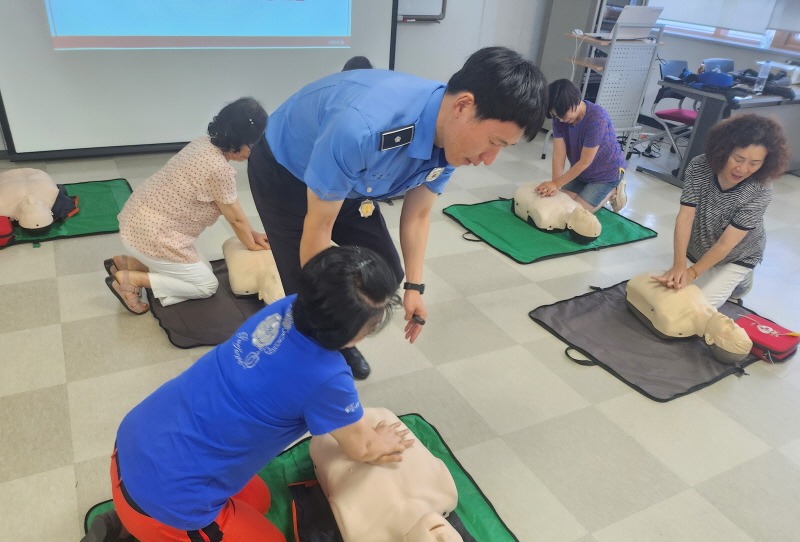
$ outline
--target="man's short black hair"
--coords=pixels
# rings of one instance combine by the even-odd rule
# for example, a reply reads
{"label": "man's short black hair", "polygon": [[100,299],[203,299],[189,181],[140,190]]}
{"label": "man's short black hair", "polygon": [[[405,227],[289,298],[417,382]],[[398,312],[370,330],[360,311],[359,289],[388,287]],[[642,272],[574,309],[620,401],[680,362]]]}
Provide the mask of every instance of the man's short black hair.
{"label": "man's short black hair", "polygon": [[475,98],[476,110],[476,118],[515,122],[522,129],[526,138],[529,142],[537,135],[543,124],[547,109],[547,81],[537,66],[514,51],[504,47],[487,47],[477,51],[471,55],[462,68],[451,77],[447,86],[447,94],[454,94],[464,91],[472,93]]}
{"label": "man's short black hair", "polygon": [[358,69],[372,69],[373,66],[367,57],[363,56],[354,56],[347,61],[344,65],[341,71],[346,71]]}
{"label": "man's short black hair", "polygon": [[393,308],[400,305],[400,299],[397,293],[398,283],[393,271],[381,256],[371,250],[354,246],[329,247],[315,256],[302,268],[297,298],[293,306],[294,323],[299,331],[317,342],[323,347],[330,350],[340,349],[359,335],[366,327],[371,332],[378,332],[389,319]]}

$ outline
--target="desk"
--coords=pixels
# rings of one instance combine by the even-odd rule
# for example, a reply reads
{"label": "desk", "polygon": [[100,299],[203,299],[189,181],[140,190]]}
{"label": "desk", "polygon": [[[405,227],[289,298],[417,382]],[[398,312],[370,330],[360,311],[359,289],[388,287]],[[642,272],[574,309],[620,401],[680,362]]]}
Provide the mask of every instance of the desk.
{"label": "desk", "polygon": [[[691,159],[704,152],[706,134],[716,123],[737,111],[754,109],[749,112],[773,116],[783,125],[792,148],[793,161],[790,165],[790,170],[800,167],[800,163],[795,163],[800,157],[797,150],[800,145],[797,128],[800,123],[800,97],[791,100],[774,95],[751,95],[729,103],[724,94],[695,89],[680,83],[669,81],[659,81],[659,85],[700,103],[697,119],[692,130],[688,145],[683,154],[683,158],[678,169],[677,177],[668,172],[662,172],[639,166],[635,170],[649,174],[676,186],[682,187],[684,172]],[[778,112],[763,108],[793,105],[792,109]]]}

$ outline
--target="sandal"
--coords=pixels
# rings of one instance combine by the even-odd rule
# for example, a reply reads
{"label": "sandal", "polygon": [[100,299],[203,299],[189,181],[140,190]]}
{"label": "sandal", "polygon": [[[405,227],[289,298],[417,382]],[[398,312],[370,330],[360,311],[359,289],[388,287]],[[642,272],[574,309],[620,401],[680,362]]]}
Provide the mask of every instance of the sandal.
{"label": "sandal", "polygon": [[[112,276],[106,277],[105,282],[109,289],[128,311],[134,314],[139,315],[146,313],[150,308],[148,304],[140,301],[141,287],[136,287],[129,283],[127,279],[127,273],[125,273],[126,278],[121,285]],[[145,308],[141,309],[142,305]],[[117,284],[118,287],[113,286]]]}
{"label": "sandal", "polygon": [[109,276],[115,277],[116,272],[121,270],[123,271],[127,270],[127,256],[119,256],[123,261],[126,267],[124,268],[117,267],[114,261],[114,257],[107,259],[103,261],[103,265]]}

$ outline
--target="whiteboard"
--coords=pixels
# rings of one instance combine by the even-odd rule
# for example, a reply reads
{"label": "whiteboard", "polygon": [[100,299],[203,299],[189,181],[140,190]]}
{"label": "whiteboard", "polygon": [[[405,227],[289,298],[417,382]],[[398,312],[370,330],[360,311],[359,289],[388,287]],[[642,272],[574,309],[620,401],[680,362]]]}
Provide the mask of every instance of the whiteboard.
{"label": "whiteboard", "polygon": [[444,18],[446,0],[398,0],[398,18],[405,20],[439,20]]}

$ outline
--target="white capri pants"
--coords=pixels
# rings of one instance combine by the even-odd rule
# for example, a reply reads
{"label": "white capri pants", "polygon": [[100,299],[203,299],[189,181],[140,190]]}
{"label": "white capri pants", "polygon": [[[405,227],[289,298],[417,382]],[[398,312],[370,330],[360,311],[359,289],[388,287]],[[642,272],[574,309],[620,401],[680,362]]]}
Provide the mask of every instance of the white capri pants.
{"label": "white capri pants", "polygon": [[733,263],[715,265],[694,281],[710,304],[718,309],[731,297],[738,299],[746,294],[751,289],[753,282],[753,269]]}
{"label": "white capri pants", "polygon": [[218,289],[218,280],[214,274],[209,263],[204,261],[189,264],[183,263],[177,263],[154,259],[143,254],[134,248],[123,242],[128,252],[142,263],[149,268],[149,278],[153,295],[158,298],[163,306],[170,306],[186,300],[207,298],[213,295]]}

